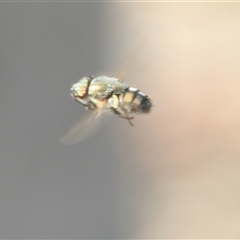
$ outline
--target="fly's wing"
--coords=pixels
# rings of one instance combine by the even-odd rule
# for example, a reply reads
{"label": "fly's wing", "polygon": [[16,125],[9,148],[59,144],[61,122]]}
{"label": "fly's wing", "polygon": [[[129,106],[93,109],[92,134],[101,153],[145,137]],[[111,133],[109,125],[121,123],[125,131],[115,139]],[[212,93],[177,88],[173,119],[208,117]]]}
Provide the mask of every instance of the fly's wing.
{"label": "fly's wing", "polygon": [[94,112],[94,114],[91,112],[73,126],[59,141],[64,144],[67,145],[74,145],[78,143],[83,141],[90,136],[97,130],[102,119],[104,114],[101,113],[103,112],[97,112],[98,111]]}
{"label": "fly's wing", "polygon": [[141,50],[145,46],[147,42],[146,39],[141,39],[143,40],[138,43],[140,44],[136,44],[134,48],[132,50],[128,56],[122,64],[121,66],[114,75],[121,83],[123,78],[126,72],[131,66],[135,61],[137,56]]}

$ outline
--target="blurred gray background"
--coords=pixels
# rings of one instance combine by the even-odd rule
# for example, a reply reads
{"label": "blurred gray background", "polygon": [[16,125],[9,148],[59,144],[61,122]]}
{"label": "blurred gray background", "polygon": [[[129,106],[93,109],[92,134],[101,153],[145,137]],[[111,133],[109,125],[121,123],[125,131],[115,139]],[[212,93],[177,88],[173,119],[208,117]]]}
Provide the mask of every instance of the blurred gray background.
{"label": "blurred gray background", "polygon": [[[0,2],[0,177],[0,238],[202,238],[240,238],[240,37],[240,3],[100,3]],[[72,100],[69,93],[70,86],[84,76],[102,74],[113,75],[132,51],[143,39],[147,43],[139,50],[133,64],[127,70],[123,80],[140,89],[152,98],[154,106],[151,114],[144,116],[135,116],[134,127],[114,115],[92,136],[76,146],[65,146],[58,141],[86,112],[85,108]]]}

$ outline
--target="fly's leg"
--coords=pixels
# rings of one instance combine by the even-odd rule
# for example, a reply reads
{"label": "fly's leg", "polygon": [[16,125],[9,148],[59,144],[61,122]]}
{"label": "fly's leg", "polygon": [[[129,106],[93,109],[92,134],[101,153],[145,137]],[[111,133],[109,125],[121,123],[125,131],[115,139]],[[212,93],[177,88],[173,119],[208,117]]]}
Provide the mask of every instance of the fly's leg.
{"label": "fly's leg", "polygon": [[[129,124],[132,126],[134,126],[132,122],[130,121],[133,119],[135,118],[133,117],[129,117],[126,111],[124,109],[124,112],[122,113],[118,111],[116,110],[118,109],[112,108],[112,111],[116,114],[121,118],[128,120]],[[122,115],[123,114],[125,115]]]}
{"label": "fly's leg", "polygon": [[121,118],[128,120],[129,124],[132,126],[134,126],[132,122],[130,121],[135,118],[133,117],[129,117],[126,111],[124,111],[125,116],[120,115],[120,119]]}

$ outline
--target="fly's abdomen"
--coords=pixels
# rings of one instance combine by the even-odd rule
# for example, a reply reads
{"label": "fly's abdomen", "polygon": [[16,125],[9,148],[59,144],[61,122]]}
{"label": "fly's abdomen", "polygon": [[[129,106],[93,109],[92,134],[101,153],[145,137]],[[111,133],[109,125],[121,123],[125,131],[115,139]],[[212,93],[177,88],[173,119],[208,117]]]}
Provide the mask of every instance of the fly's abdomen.
{"label": "fly's abdomen", "polygon": [[120,96],[120,107],[127,111],[127,112],[144,113],[149,113],[151,108],[152,104],[150,100],[147,95],[146,95],[137,89],[132,87],[128,87],[130,88],[125,89],[124,94],[123,92]]}

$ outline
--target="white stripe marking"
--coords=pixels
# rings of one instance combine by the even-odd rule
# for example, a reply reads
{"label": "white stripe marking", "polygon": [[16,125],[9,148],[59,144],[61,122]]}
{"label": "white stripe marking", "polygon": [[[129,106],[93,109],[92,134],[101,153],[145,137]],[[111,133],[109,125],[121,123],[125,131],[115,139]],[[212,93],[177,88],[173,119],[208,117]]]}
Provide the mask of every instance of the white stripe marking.
{"label": "white stripe marking", "polygon": [[130,87],[129,86],[129,90],[133,92],[136,92],[138,90],[136,88]]}
{"label": "white stripe marking", "polygon": [[145,97],[147,96],[143,93],[139,91],[138,94],[143,97]]}

